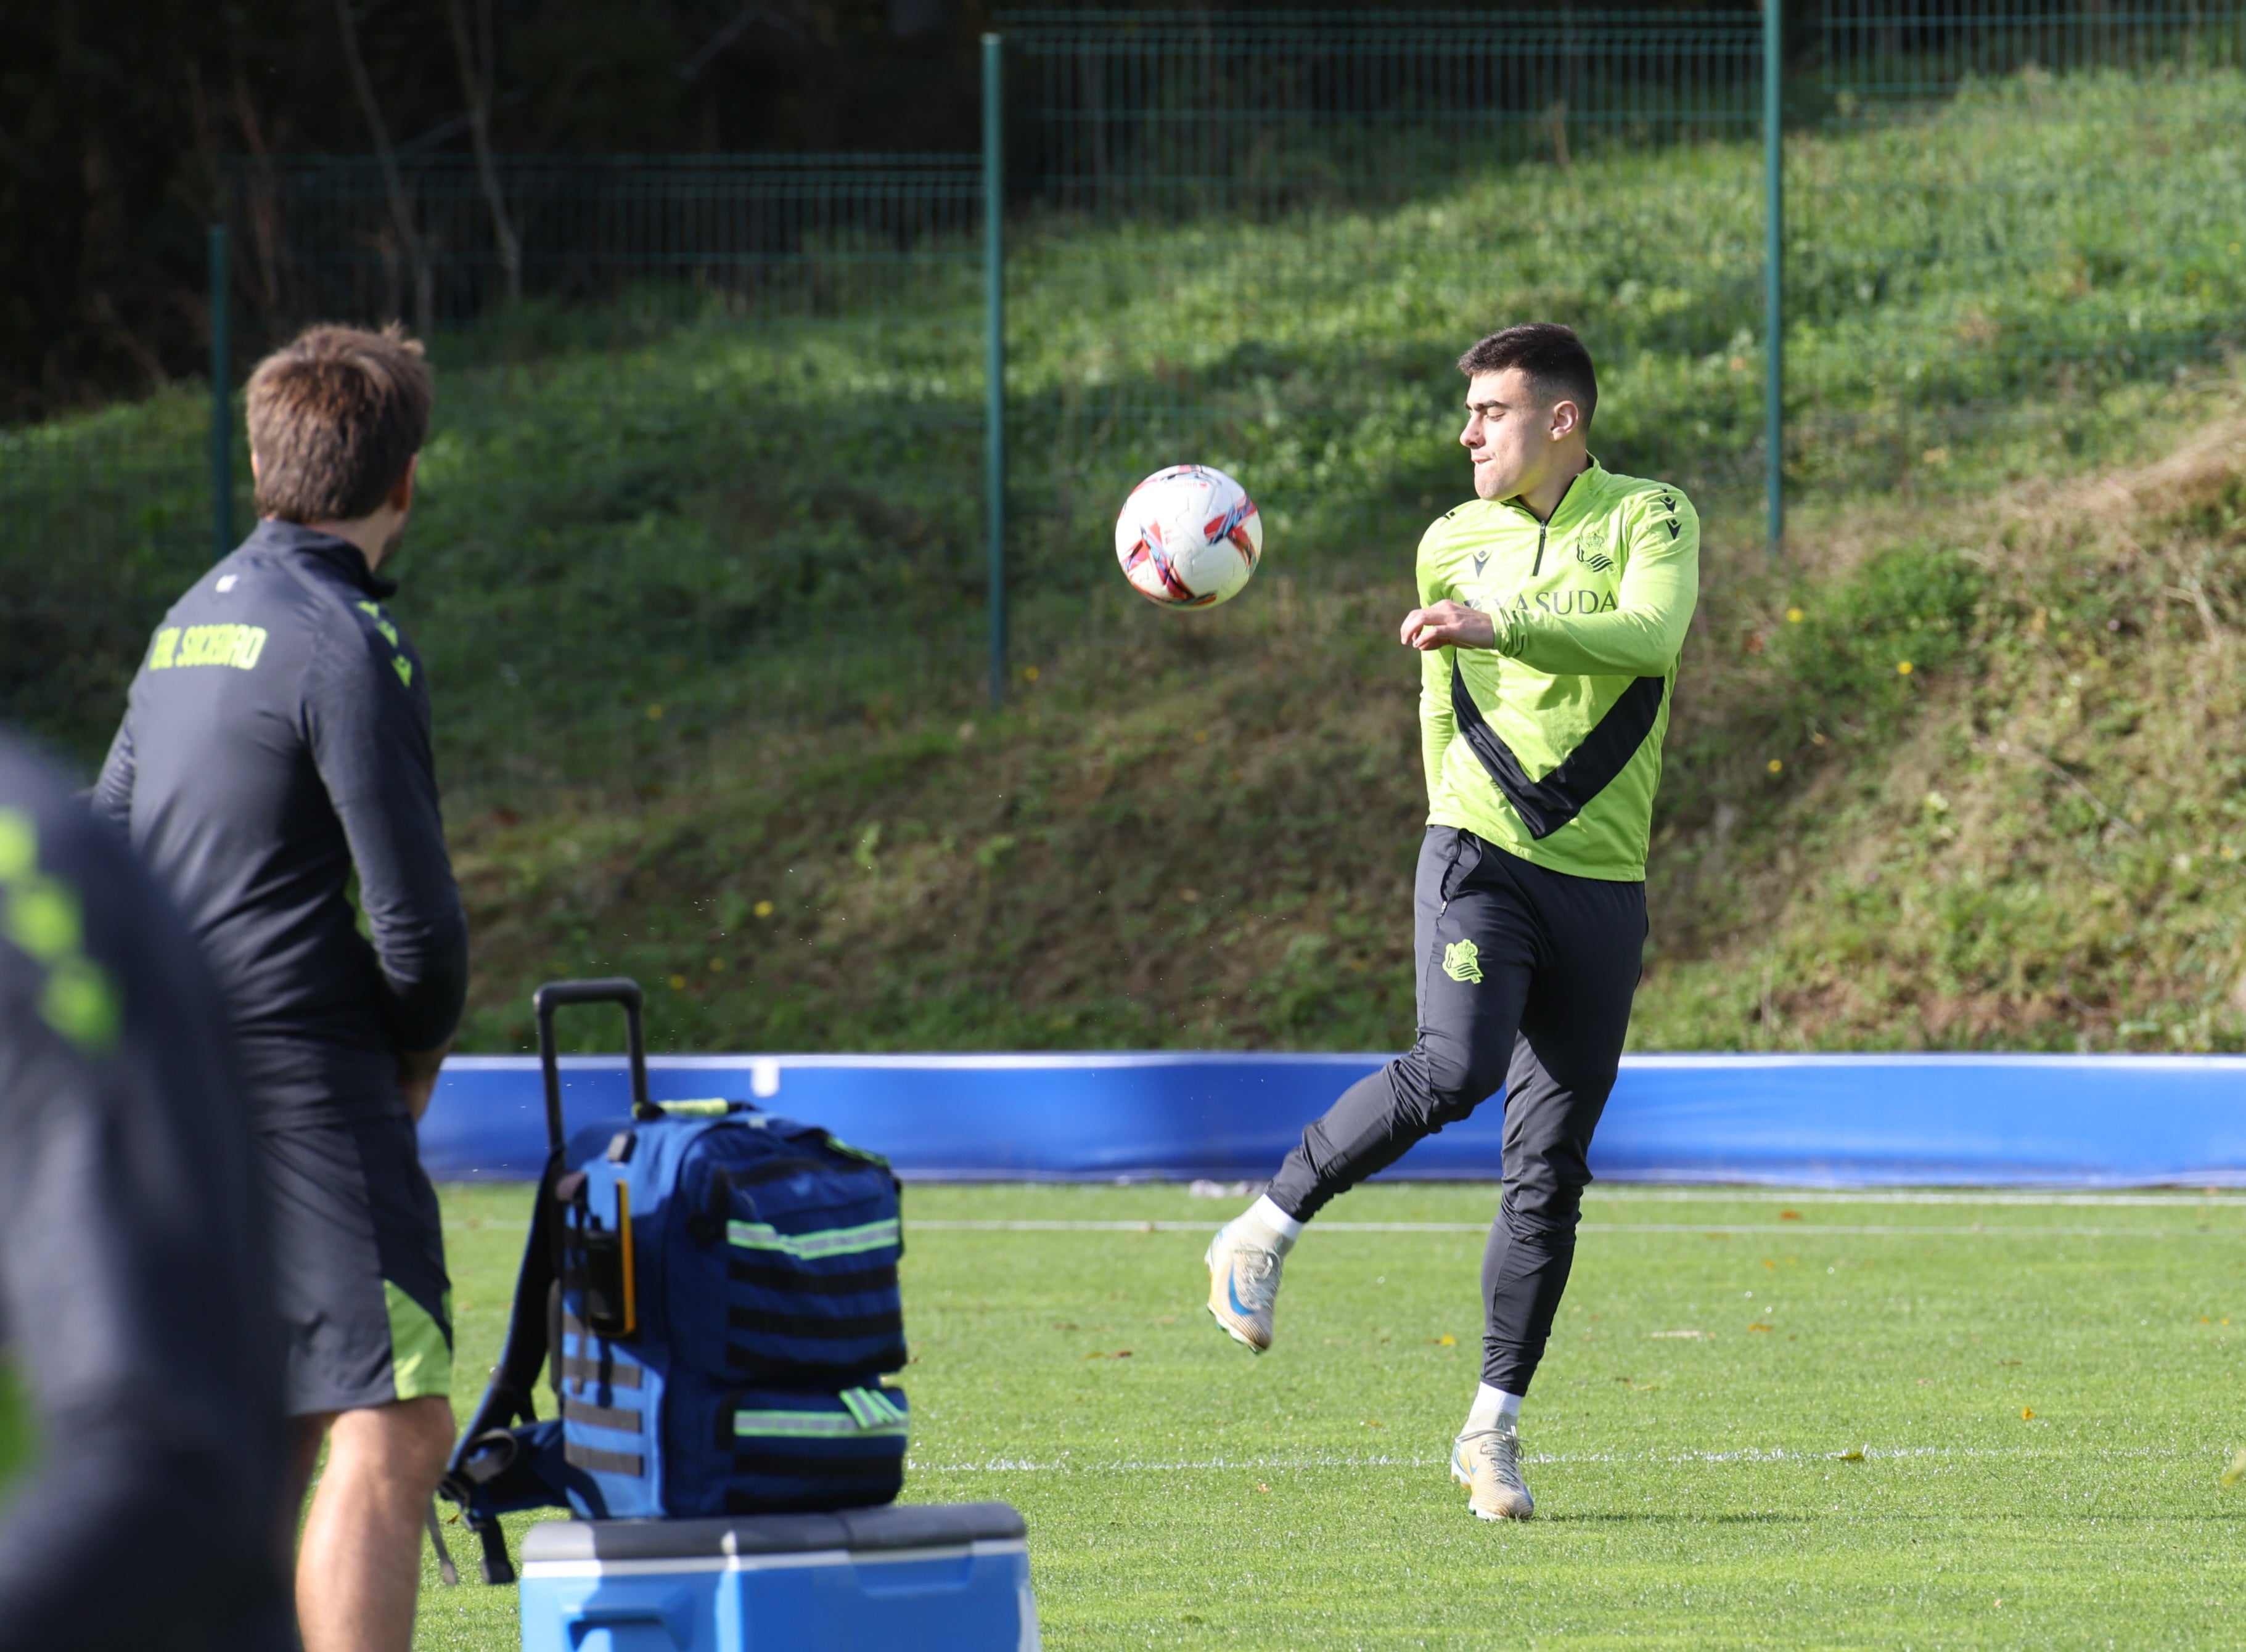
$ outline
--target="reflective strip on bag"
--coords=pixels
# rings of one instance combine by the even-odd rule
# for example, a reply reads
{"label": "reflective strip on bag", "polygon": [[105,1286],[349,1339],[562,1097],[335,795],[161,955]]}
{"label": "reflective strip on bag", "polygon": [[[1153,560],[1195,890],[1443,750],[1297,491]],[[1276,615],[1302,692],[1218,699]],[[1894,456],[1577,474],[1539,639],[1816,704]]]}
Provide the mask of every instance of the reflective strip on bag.
{"label": "reflective strip on bag", "polygon": [[734,1431],[737,1438],[826,1438],[864,1437],[868,1435],[903,1437],[909,1426],[903,1416],[868,1424],[860,1423],[854,1415],[820,1411],[744,1411],[735,1413]]}
{"label": "reflective strip on bag", "polygon": [[644,1458],[639,1455],[610,1451],[565,1441],[563,1455],[567,1465],[593,1472],[636,1478],[644,1476]]}
{"label": "reflective strip on bag", "polygon": [[838,1397],[863,1429],[870,1431],[893,1425],[902,1427],[907,1424],[907,1414],[879,1389],[857,1388],[842,1391]]}
{"label": "reflective strip on bag", "polygon": [[800,1234],[784,1234],[769,1224],[732,1220],[727,1225],[727,1237],[732,1245],[746,1248],[780,1252],[802,1260],[815,1260],[895,1247],[901,1241],[901,1222],[895,1218],[854,1227],[817,1231]]}

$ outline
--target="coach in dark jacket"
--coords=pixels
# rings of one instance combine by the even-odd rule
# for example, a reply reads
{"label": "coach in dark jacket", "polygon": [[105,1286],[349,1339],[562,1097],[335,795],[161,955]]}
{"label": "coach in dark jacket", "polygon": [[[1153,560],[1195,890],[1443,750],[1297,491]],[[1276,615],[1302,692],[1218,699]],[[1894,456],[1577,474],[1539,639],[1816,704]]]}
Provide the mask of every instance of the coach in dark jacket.
{"label": "coach in dark jacket", "polygon": [[283,1499],[281,1365],[258,1167],[207,969],[168,902],[53,774],[0,738],[0,1652],[286,1652],[294,1643],[275,1544]]}
{"label": "coach in dark jacket", "polygon": [[[432,759],[428,687],[420,661],[385,604],[397,587],[380,573],[404,535],[432,396],[419,346],[398,336],[327,327],[309,332],[259,365],[247,392],[261,524],[180,599],[155,632],[95,794],[97,809],[120,825],[187,915],[224,991],[274,1203],[281,1314],[288,1337],[288,1411],[296,1420],[296,1470],[306,1479],[323,1436],[330,1454],[301,1540],[296,1601],[307,1652],[407,1652],[415,1598],[421,1519],[452,1442],[449,1292],[436,1197],[419,1162],[414,1134],[466,996],[466,928],[446,850]],[[348,887],[354,872],[371,943],[360,935]]]}

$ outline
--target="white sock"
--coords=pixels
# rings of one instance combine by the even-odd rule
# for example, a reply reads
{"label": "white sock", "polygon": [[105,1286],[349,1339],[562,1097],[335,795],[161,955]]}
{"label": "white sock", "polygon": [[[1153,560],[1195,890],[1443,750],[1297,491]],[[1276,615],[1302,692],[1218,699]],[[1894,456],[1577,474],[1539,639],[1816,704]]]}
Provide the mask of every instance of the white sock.
{"label": "white sock", "polygon": [[1303,1222],[1289,1215],[1267,1196],[1260,1196],[1246,1214],[1246,1219],[1256,1222],[1273,1234],[1276,1239],[1276,1250],[1283,1255],[1288,1252],[1303,1230]]}
{"label": "white sock", "polygon": [[1483,1383],[1479,1386],[1462,1432],[1474,1432],[1497,1429],[1515,1429],[1523,1397]]}

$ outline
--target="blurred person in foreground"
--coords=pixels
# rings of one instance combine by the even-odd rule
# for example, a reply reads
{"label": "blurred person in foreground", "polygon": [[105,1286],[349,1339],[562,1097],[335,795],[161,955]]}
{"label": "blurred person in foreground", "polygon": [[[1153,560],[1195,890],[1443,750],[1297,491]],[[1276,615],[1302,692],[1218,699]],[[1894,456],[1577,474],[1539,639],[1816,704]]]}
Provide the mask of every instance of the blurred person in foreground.
{"label": "blurred person in foreground", "polygon": [[1690,501],[1668,484],[1609,472],[1588,452],[1597,390],[1592,357],[1569,328],[1531,323],[1483,337],[1457,363],[1467,381],[1464,431],[1476,495],[1429,527],[1417,553],[1420,605],[1404,616],[1399,641],[1421,655],[1420,726],[1430,809],[1414,887],[1418,1036],[1412,1050],[1349,1089],[1303,1134],[1263,1197],[1210,1243],[1210,1310],[1222,1329],[1257,1353],[1269,1347],[1283,1258],[1323,1206],[1503,1089],[1502,1194],[1480,1272],[1485,1319],[1482,1379],[1451,1454],[1451,1469],[1478,1518],[1528,1519],[1535,1504],[1521,1474],[1518,1415],[1546,1346],[1571,1267],[1590,1141],[1617,1071],[1647,935],[1644,869],[1674,679],[1698,589],[1698,522]]}
{"label": "blurred person in foreground", "polygon": [[295,1643],[273,1536],[282,1522],[283,1446],[280,1354],[258,1168],[208,975],[185,927],[127,853],[45,767],[0,737],[0,1652],[283,1652]]}
{"label": "blurred person in foreground", "polygon": [[[404,537],[432,396],[420,348],[398,333],[316,328],[262,362],[248,385],[248,417],[261,523],[179,600],[155,632],[94,795],[97,810],[119,824],[179,904],[215,969],[230,1016],[272,1206],[296,1500],[326,1440],[329,1456],[298,1544],[296,1602],[306,1652],[406,1652],[411,1639],[423,1521],[452,1444],[450,1295],[436,1196],[419,1160],[416,1131],[464,1004],[466,926],[446,853],[433,772],[427,683],[419,659],[383,605],[397,587],[381,573]],[[349,886],[354,874],[371,942],[360,935]]]}

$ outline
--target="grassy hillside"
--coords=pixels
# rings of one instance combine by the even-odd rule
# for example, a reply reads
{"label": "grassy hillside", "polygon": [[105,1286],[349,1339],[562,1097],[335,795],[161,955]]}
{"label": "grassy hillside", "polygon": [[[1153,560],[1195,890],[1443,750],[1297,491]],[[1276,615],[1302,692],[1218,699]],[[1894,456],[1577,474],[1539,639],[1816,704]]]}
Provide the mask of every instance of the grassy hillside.
{"label": "grassy hillside", "polygon": [[[2032,77],[1971,90],[1929,118],[1796,139],[1790,464],[1802,502],[1783,567],[1769,568],[1756,540],[1759,204],[1749,151],[1711,145],[1511,168],[1372,210],[1316,208],[1266,224],[1022,225],[1011,277],[1018,612],[1015,701],[995,717],[981,707],[978,313],[970,281],[936,275],[908,314],[709,323],[572,346],[566,323],[439,357],[439,416],[397,610],[430,659],[454,838],[479,935],[473,1046],[514,1048],[537,979],[616,968],[658,982],[657,1044],[753,1048],[1191,1044],[1391,1046],[1410,1036],[1405,892],[1421,810],[1409,662],[1391,641],[1419,527],[1464,491],[1450,357],[1495,319],[1542,314],[1576,321],[1607,364],[1597,448],[1609,465],[1682,481],[1709,523],[1707,590],[1684,666],[1654,862],[1655,941],[1637,1036],[1657,1047],[1905,1044],[2232,1048],[2246,1036],[2238,912],[2240,515],[2237,378],[2209,350],[2246,314],[2235,201],[2246,184],[2246,79],[2214,73],[2153,81]],[[51,526],[0,538],[0,568],[19,593],[0,645],[5,707],[87,761],[99,751],[144,628],[195,566],[187,466],[145,498],[127,554],[59,559],[78,474],[140,433],[175,461],[194,411],[189,393],[6,441],[5,520]],[[1212,615],[1157,615],[1110,572],[1106,519],[1130,479],[1184,453],[1235,470],[1267,506],[1267,568],[1244,598]]]}
{"label": "grassy hillside", "polygon": [[[2246,735],[2235,631],[2246,615],[2246,426],[2237,385],[2223,381],[2147,404],[2141,438],[2170,455],[2071,480],[2022,484],[1981,505],[1852,505],[1805,522],[1781,569],[1731,538],[1711,545],[1709,588],[1685,659],[1652,873],[1655,933],[1634,1036],[1642,1048],[2246,1048]],[[1142,611],[1126,594],[1097,594],[1003,717],[899,713],[816,729],[739,730],[691,790],[650,799],[583,796],[534,819],[471,819],[457,833],[479,932],[478,1044],[512,1048],[527,1035],[523,994],[542,975],[621,969],[656,983],[658,1043],[726,1048],[1172,1044],[1388,1047],[1411,1036],[1407,879],[1423,806],[1412,721],[1413,663],[1389,638],[1409,589],[1402,578],[1312,588],[1274,572],[1228,608],[1185,617]]]}
{"label": "grassy hillside", "polygon": [[1719,599],[1678,764],[1686,785],[1660,834],[1656,957],[1637,1031],[1644,1046],[2238,1049],[2246,1040],[2246,737],[2236,629],[2246,616],[2246,433],[2235,387],[2211,400],[2226,411],[2195,430],[2174,402],[2147,409],[2144,443],[2164,457],[2076,479],[2014,487],[1984,508],[1898,512],[1888,521],[1835,520],[1804,547],[1824,570],[1794,586],[1788,607]]}
{"label": "grassy hillside", "polygon": [[[399,605],[439,684],[447,786],[462,803],[538,806],[553,784],[698,785],[704,739],[749,720],[813,724],[883,703],[973,704],[980,663],[982,330],[974,265],[938,260],[877,304],[845,313],[634,329],[630,308],[588,324],[558,313],[437,343],[439,408]],[[1610,466],[1678,481],[1718,518],[1759,479],[1761,208],[1754,146],[1714,144],[1598,153],[1435,183],[1382,207],[1307,206],[1274,220],[1097,225],[1031,215],[1015,227],[1010,275],[1015,578],[1030,651],[1077,633],[1083,595],[1108,585],[1107,523],[1124,489],[1149,470],[1188,454],[1245,477],[1268,513],[1275,568],[1312,583],[1383,574],[1455,490],[1456,351],[1503,317],[1562,316],[1582,328],[1605,367],[1599,451]],[[1823,498],[1978,498],[2005,480],[2081,467],[2127,438],[2138,392],[2239,334],[2246,309],[2239,204],[2246,193],[2246,78],[2215,72],[2151,78],[2029,77],[1971,88],[1932,117],[1792,138],[1788,463],[1798,490]],[[207,558],[200,401],[191,387],[143,406],[0,437],[0,709],[87,757],[113,727],[118,692],[154,616]],[[892,623],[868,636],[867,602]]]}

